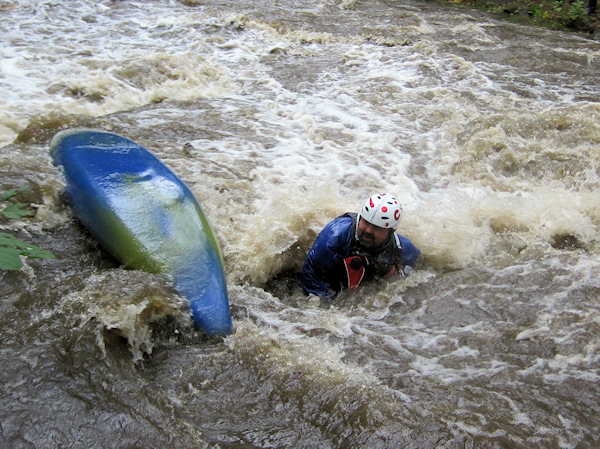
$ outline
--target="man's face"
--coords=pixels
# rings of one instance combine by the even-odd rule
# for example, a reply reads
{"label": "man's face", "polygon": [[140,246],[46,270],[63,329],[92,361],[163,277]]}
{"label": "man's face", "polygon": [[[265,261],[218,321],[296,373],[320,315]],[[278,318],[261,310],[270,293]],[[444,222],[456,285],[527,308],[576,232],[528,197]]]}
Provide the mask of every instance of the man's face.
{"label": "man's face", "polygon": [[388,228],[384,228],[371,224],[361,217],[358,226],[357,232],[360,244],[360,245],[366,249],[374,249],[379,247],[384,244],[388,237],[391,230]]}

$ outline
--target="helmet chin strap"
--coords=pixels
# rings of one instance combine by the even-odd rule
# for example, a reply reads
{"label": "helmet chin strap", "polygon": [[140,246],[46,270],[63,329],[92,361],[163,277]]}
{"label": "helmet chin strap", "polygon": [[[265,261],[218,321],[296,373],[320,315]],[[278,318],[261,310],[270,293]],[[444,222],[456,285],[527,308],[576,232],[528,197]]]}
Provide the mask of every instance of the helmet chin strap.
{"label": "helmet chin strap", "polygon": [[360,223],[361,217],[360,213],[358,213],[357,218],[355,229],[355,235],[354,237],[357,242],[359,240],[358,233],[358,226]]}

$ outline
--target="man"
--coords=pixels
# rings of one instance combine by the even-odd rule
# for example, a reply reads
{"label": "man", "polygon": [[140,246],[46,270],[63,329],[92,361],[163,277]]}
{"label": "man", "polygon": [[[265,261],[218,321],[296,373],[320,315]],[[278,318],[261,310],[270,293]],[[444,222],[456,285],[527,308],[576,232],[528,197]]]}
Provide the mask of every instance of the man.
{"label": "man", "polygon": [[359,214],[348,212],[331,221],[319,234],[307,256],[302,270],[302,282],[305,295],[313,294],[331,301],[342,288],[355,289],[363,282],[375,279],[387,278],[396,274],[404,275],[406,267],[414,267],[420,252],[409,239],[394,233],[400,222],[403,211],[399,202],[394,196],[386,194],[376,194],[366,201]]}

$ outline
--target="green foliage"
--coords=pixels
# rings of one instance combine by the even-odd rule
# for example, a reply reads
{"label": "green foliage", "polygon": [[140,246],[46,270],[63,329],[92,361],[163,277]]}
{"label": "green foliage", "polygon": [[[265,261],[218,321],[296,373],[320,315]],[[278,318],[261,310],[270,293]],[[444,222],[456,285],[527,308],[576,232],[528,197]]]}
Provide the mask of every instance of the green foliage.
{"label": "green foliage", "polygon": [[550,14],[548,10],[544,10],[543,5],[537,4],[531,4],[528,9],[528,13],[533,17],[534,21],[543,23],[550,18]]}
{"label": "green foliage", "polygon": [[[31,258],[46,259],[56,257],[50,252],[37,246],[19,240],[12,235],[4,232],[0,232],[0,269],[5,270],[18,270],[22,268],[23,266],[20,255]],[[23,192],[25,189],[12,189],[4,192],[0,196],[0,214],[10,219],[19,219],[32,216],[34,212],[30,205],[23,203],[8,203],[9,199]]]}
{"label": "green foliage", "polygon": [[534,1],[525,1],[524,4],[527,4],[527,14],[532,18],[533,22],[542,25],[564,28],[563,27],[578,29],[586,29],[590,24],[590,19],[586,9],[585,2],[581,0],[571,2],[570,0],[538,0]]}
{"label": "green foliage", "polygon": [[[18,219],[33,215],[33,211],[28,204],[22,203],[18,203],[14,204],[10,204],[6,205],[1,211],[2,214],[8,218],[14,219]],[[9,199],[17,195],[23,191],[22,189],[12,189],[1,194],[1,203],[5,203]]]}
{"label": "green foliage", "polygon": [[593,34],[597,27],[597,20],[594,15],[590,16],[587,10],[588,0],[437,0],[452,3],[460,7],[475,7],[501,17],[521,23],[529,23],[554,29],[582,31]]}
{"label": "green foliage", "polygon": [[576,1],[570,4],[566,15],[569,20],[574,21],[578,21],[587,18],[587,13],[586,8],[583,1]]}
{"label": "green foliage", "polygon": [[578,28],[589,24],[590,20],[584,2],[582,0],[571,2],[567,0],[558,0],[554,2],[552,11],[550,17],[557,22],[567,27],[574,28]]}

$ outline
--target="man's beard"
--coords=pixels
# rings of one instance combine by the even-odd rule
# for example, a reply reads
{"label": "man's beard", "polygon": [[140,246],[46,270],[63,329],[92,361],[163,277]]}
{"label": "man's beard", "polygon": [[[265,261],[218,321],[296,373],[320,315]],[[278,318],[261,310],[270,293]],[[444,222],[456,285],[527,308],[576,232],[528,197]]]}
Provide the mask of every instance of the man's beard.
{"label": "man's beard", "polygon": [[358,234],[359,242],[359,246],[364,249],[372,252],[376,252],[382,249],[387,246],[387,244],[390,240],[390,236],[384,240],[380,245],[376,244],[375,238],[373,234],[363,232]]}

